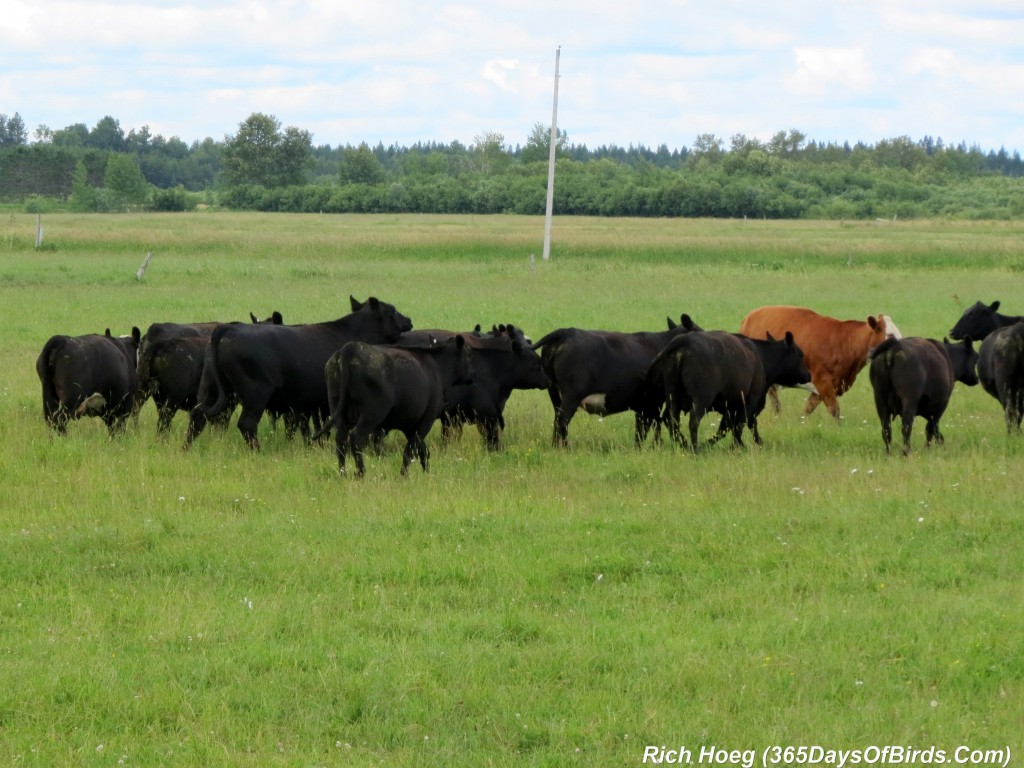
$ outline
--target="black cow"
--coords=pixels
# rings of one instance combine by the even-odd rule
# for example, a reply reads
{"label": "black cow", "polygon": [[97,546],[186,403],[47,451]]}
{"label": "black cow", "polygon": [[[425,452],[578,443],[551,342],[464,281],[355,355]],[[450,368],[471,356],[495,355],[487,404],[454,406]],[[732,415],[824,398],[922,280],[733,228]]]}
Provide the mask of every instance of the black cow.
{"label": "black cow", "polygon": [[989,334],[982,343],[979,352],[977,366],[979,380],[984,390],[997,399],[1003,407],[1008,433],[1020,432],[1022,417],[1024,413],[1024,320],[998,329]]}
{"label": "black cow", "polygon": [[978,356],[968,335],[962,343],[951,344],[946,340],[916,338],[888,339],[869,352],[869,372],[886,451],[889,452],[892,438],[892,421],[897,415],[901,417],[904,455],[909,455],[912,427],[915,416],[920,416],[926,420],[926,446],[930,446],[934,439],[940,446],[945,441],[939,427],[939,422],[948,405],[956,380],[973,387],[979,380],[975,371]]}
{"label": "black cow", "polygon": [[788,331],[783,341],[776,341],[769,335],[767,340],[757,340],[722,330],[690,333],[676,337],[655,358],[646,373],[651,386],[662,388],[669,431],[678,442],[684,442],[679,429],[679,413],[688,411],[691,450],[698,450],[698,428],[704,414],[713,410],[723,415],[717,434],[710,441],[715,442],[731,429],[736,445],[741,446],[744,423],[751,429],[756,445],[762,443],[756,419],[764,407],[768,389],[775,385],[813,389],[811,377],[802,352]]}
{"label": "black cow", "polygon": [[185,444],[186,449],[204,427],[207,421],[229,407],[232,395],[236,395],[242,407],[237,426],[247,444],[258,450],[257,426],[265,411],[293,417],[305,423],[311,418],[325,418],[330,409],[324,375],[324,366],[333,353],[354,340],[376,343],[394,342],[403,331],[411,330],[412,322],[392,305],[371,296],[364,304],[350,296],[352,313],[333,321],[303,325],[222,325],[214,330],[206,355],[200,390],[201,402],[192,409]]}
{"label": "black cow", "polygon": [[[445,389],[444,406],[441,414],[442,438],[446,443],[461,432],[463,423],[473,423],[477,425],[484,437],[486,447],[490,450],[500,450],[502,432],[505,427],[504,408],[513,389],[545,389],[551,384],[543,369],[540,356],[531,348],[529,340],[518,327],[511,324],[494,325],[489,333],[481,333],[479,324],[474,332],[462,335],[474,354],[474,381],[468,384],[455,384]],[[435,331],[423,338],[421,330],[402,335],[398,343],[402,346],[418,346],[432,338],[441,340],[457,334],[446,331]]]}
{"label": "black cow", "polygon": [[407,437],[401,472],[404,476],[414,456],[418,456],[424,471],[428,471],[429,455],[424,439],[443,409],[445,388],[472,380],[471,358],[473,354],[462,336],[458,336],[429,346],[409,347],[374,345],[361,342],[350,342],[332,356],[325,366],[324,374],[329,394],[331,416],[312,438],[317,439],[334,428],[336,432],[336,452],[340,472],[345,473],[346,444],[355,458],[358,476],[365,475],[364,450],[371,435],[398,429]]}
{"label": "black cow", "polygon": [[68,421],[85,415],[101,416],[111,436],[124,430],[125,424],[132,411],[132,404],[138,385],[135,362],[141,334],[136,326],[129,337],[112,337],[108,328],[104,335],[95,334],[73,337],[58,335],[51,337],[44,346],[36,362],[36,370],[42,385],[43,412],[46,423],[59,434],[65,434]]}
{"label": "black cow", "polygon": [[1024,320],[1024,316],[1014,316],[999,314],[1000,301],[996,301],[989,305],[985,305],[979,301],[965,311],[949,333],[950,337],[955,340],[960,340],[968,336],[975,341],[982,341],[990,334],[997,329],[1007,327]]}
{"label": "black cow", "polygon": [[[139,386],[133,405],[133,416],[137,418],[139,411],[151,396],[158,410],[158,433],[167,433],[178,410],[189,410],[197,404],[206,346],[219,321],[189,324],[169,323],[155,323],[150,325],[140,342],[137,366]],[[282,314],[275,310],[269,317],[261,321],[250,312],[251,323],[283,324]],[[232,409],[227,409],[217,421],[226,426]]]}
{"label": "black cow", "polygon": [[637,448],[642,445],[651,426],[659,425],[663,392],[647,385],[646,372],[656,355],[676,336],[701,329],[684,313],[678,326],[670,320],[667,331],[629,333],[563,328],[551,332],[532,345],[534,349],[540,349],[543,368],[551,383],[547,390],[554,410],[553,445],[568,446],[568,426],[579,407],[589,413],[604,416],[630,410],[635,411],[635,441]]}

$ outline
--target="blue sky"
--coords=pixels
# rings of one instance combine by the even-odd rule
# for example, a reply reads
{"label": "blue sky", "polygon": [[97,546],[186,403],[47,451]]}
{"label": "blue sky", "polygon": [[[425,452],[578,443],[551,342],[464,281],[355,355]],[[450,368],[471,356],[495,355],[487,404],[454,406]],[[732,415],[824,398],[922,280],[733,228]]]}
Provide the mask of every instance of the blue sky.
{"label": "blue sky", "polygon": [[125,131],[149,125],[151,132],[192,141],[231,135],[251,112],[264,112],[312,133],[314,144],[464,142],[489,132],[501,133],[509,145],[524,144],[534,124],[551,119],[555,48],[562,46],[558,122],[573,143],[685,147],[701,134],[715,134],[727,142],[735,133],[766,140],[779,130],[797,129],[821,142],[869,142],[904,135],[1024,151],[1024,4],[1019,0],[859,0],[843,3],[802,0],[672,0],[621,2],[589,0],[496,0],[458,3],[403,0],[209,0],[197,4],[152,1],[6,0],[0,19],[0,114],[20,113],[31,133],[40,124],[55,130],[80,121],[91,127],[106,114],[117,118]]}

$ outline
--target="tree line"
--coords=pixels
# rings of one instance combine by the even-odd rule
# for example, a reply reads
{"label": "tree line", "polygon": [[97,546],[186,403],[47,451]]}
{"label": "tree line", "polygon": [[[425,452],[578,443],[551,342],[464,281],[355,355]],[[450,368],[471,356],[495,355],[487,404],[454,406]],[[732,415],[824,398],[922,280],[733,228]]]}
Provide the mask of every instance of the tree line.
{"label": "tree line", "polygon": [[[243,210],[295,212],[544,213],[551,132],[537,122],[522,144],[510,145],[500,132],[480,133],[472,144],[429,142],[411,145],[314,145],[312,133],[255,112],[222,140],[184,141],[152,134],[147,126],[125,132],[115,118],[106,116],[90,129],[82,122],[55,131],[40,125],[30,139],[23,118],[0,114],[0,202],[23,205],[30,210],[189,210],[201,203]],[[797,130],[780,131],[767,141],[737,134],[727,141],[712,134],[699,134],[691,145],[683,148],[573,144],[562,129],[556,137],[555,214],[564,215],[679,217],[817,218],[940,217],[1005,219],[1024,215],[1024,164],[1019,153],[943,142],[941,138],[900,136],[874,143],[818,143]]]}

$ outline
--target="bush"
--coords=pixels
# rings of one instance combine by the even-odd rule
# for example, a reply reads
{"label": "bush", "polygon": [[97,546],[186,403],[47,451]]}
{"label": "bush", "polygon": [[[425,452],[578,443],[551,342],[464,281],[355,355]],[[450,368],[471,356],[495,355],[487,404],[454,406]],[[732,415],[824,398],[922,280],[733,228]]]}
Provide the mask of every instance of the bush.
{"label": "bush", "polygon": [[182,212],[192,210],[196,207],[197,201],[183,186],[179,185],[170,189],[154,189],[151,199],[152,210],[166,212]]}

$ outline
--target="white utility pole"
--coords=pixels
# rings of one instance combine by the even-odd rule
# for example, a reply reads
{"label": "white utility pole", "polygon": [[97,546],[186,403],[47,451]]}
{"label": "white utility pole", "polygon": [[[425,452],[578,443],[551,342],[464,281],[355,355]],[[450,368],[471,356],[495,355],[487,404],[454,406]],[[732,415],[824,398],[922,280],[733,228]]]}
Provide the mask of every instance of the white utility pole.
{"label": "white utility pole", "polygon": [[542,257],[546,262],[550,257],[551,223],[552,225],[554,180],[557,137],[557,116],[560,46],[556,49],[553,102],[550,141],[545,224],[545,230]]}

